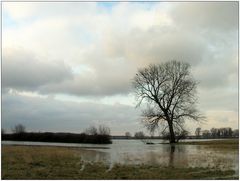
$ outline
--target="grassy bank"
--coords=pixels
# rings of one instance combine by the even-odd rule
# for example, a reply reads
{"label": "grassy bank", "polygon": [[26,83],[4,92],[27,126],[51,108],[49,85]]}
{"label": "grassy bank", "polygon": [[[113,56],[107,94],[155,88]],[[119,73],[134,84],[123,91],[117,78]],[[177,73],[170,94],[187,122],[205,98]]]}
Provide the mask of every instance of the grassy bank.
{"label": "grassy bank", "polygon": [[214,148],[220,150],[238,150],[239,146],[239,140],[237,139],[228,139],[224,140],[219,140],[203,141],[196,141],[184,142],[180,142],[177,144],[190,145],[203,145],[210,148]]}
{"label": "grassy bank", "polygon": [[[82,149],[76,148],[58,147],[36,146],[12,146],[2,145],[2,179],[239,179],[234,176],[235,171],[230,169],[224,171],[216,168],[215,169],[206,167],[184,168],[165,167],[157,165],[121,165],[117,164],[110,168],[102,163],[83,163],[80,158]],[[223,146],[225,141],[225,145],[231,145],[229,140],[225,140],[220,144],[219,142],[214,145]],[[232,142],[232,144],[238,144],[238,142]],[[205,144],[201,142],[197,142],[200,144]],[[194,141],[192,144],[196,144]],[[208,142],[206,145],[210,145]]]}

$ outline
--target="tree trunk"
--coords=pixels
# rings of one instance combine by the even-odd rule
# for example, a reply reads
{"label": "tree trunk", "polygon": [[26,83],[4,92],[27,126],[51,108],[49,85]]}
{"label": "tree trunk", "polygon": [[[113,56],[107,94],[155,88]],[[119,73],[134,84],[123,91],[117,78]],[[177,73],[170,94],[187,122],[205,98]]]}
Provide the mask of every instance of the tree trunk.
{"label": "tree trunk", "polygon": [[173,131],[173,126],[172,121],[169,120],[168,123],[170,135],[170,143],[176,143],[174,129]]}
{"label": "tree trunk", "polygon": [[171,145],[170,148],[170,150],[169,155],[170,153],[169,158],[169,164],[167,164],[171,167],[175,166],[174,165],[174,160],[175,152],[174,154],[175,150],[175,145]]}

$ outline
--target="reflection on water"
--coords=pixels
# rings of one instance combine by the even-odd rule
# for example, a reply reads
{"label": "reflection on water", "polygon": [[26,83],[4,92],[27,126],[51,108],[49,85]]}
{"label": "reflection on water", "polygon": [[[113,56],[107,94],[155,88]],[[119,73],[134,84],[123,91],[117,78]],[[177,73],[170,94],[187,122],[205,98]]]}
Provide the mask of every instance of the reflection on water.
{"label": "reflection on water", "polygon": [[[115,140],[111,146],[110,144],[110,149],[101,149],[95,150],[95,156],[90,156],[89,160],[82,154],[82,160],[95,161],[103,161],[111,165],[115,163],[128,164],[149,164],[151,165],[156,164],[165,166],[178,167],[204,167],[226,169],[232,168],[232,169],[236,170],[236,174],[238,175],[238,151],[234,150],[226,152],[226,151],[217,150],[217,151],[203,145],[178,145],[160,144],[148,145],[144,144],[140,141],[132,140]],[[93,150],[88,150],[89,152]]]}
{"label": "reflection on water", "polygon": [[[43,145],[47,145],[75,147],[79,147],[84,146],[85,148],[77,149],[80,153],[76,155],[82,162],[103,162],[109,164],[111,168],[111,166],[116,163],[127,164],[157,164],[165,166],[180,167],[209,167],[216,168],[227,169],[231,168],[236,170],[236,175],[238,175],[238,150],[227,151],[229,152],[218,150],[214,150],[210,148],[203,145],[180,145],[158,144],[148,145],[139,140],[113,140],[113,144],[109,145],[73,144],[55,143],[51,143],[13,142],[2,142],[2,144],[10,144]],[[161,140],[153,140],[157,143],[161,142]],[[93,146],[96,148],[91,148]],[[102,149],[107,148],[109,149]]]}
{"label": "reflection on water", "polygon": [[171,145],[170,147],[169,154],[169,164],[167,165],[171,166],[174,166],[174,162],[175,150],[175,145]]}
{"label": "reflection on water", "polygon": [[107,163],[109,164],[111,159],[110,156],[110,154],[106,152],[97,151],[93,150],[86,150],[82,149],[84,150],[79,150],[79,151],[78,155],[75,156],[77,156],[82,160],[80,161],[89,162],[102,162]]}

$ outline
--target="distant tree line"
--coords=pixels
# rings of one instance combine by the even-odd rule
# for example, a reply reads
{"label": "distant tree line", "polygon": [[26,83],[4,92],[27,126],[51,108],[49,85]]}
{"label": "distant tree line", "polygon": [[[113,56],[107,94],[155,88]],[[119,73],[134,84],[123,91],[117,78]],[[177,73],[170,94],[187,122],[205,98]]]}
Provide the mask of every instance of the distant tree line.
{"label": "distant tree line", "polygon": [[126,132],[125,134],[125,138],[130,139],[134,139],[132,138],[137,139],[142,139],[146,138],[145,134],[141,131],[137,131],[139,132],[135,132],[133,137],[130,132]]}
{"label": "distant tree line", "polygon": [[209,130],[201,130],[201,129],[199,126],[197,129],[196,127],[195,134],[197,138],[224,138],[235,137],[239,137],[239,131],[238,129],[232,130],[233,129],[229,127],[219,128],[212,128]]}
{"label": "distant tree line", "polygon": [[[219,128],[213,128],[209,130],[202,130],[199,126],[195,131],[195,136],[191,135],[189,135],[189,132],[185,130],[182,130],[178,132],[175,132],[176,142],[177,142],[182,139],[184,139],[191,138],[189,139],[195,138],[199,139],[206,138],[238,138],[239,136],[239,131],[238,129],[232,130],[233,129],[229,127]],[[169,140],[170,135],[169,132],[162,132],[161,136],[148,136],[143,133],[145,132],[139,131],[137,132],[135,132],[133,136],[132,136],[130,132],[126,132],[124,137],[120,137],[126,139],[144,139],[148,138],[157,139],[164,139]]]}
{"label": "distant tree line", "polygon": [[104,125],[100,125],[97,130],[97,128],[93,126],[89,128],[83,133],[78,134],[70,133],[62,133],[42,132],[44,133],[36,132],[26,132],[26,130],[24,126],[20,124],[19,124],[12,128],[12,133],[10,134],[5,133],[5,132],[2,128],[2,140],[21,141],[26,141],[47,142],[52,142],[73,143],[82,143],[103,144],[108,144],[112,143],[110,133],[110,129]]}

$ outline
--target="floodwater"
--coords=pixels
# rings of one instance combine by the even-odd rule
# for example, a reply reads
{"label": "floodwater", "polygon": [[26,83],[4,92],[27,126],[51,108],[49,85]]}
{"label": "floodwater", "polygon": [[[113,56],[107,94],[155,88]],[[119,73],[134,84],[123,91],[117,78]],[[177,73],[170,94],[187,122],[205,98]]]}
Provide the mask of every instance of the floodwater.
{"label": "floodwater", "polygon": [[[78,156],[81,162],[103,162],[107,164],[111,167],[116,163],[125,164],[156,164],[164,166],[185,167],[198,167],[219,168],[223,170],[226,169],[233,169],[236,171],[235,174],[238,175],[239,166],[238,164],[239,154],[238,150],[218,150],[202,145],[175,145],[175,146],[167,144],[146,144],[140,140],[113,140],[113,144],[106,145],[86,144],[53,143],[37,142],[28,142],[6,141],[2,141],[2,144],[33,145],[61,146],[74,147],[80,147]],[[150,142],[158,143],[162,143],[162,140],[153,140]]]}

